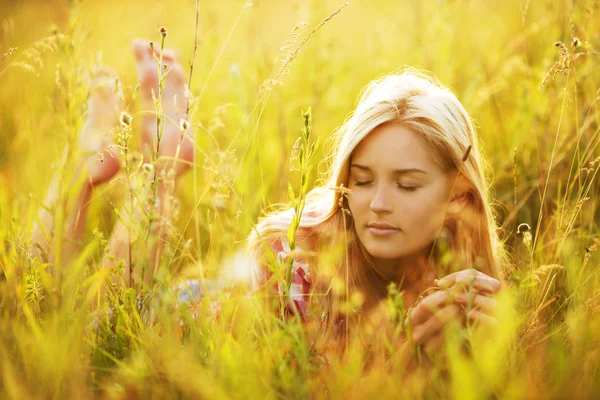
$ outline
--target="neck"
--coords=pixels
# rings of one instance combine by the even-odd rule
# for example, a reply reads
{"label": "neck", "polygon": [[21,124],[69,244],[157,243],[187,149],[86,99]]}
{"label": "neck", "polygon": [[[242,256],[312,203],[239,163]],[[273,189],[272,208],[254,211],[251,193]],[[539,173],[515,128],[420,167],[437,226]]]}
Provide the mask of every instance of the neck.
{"label": "neck", "polygon": [[421,280],[428,266],[428,261],[432,247],[431,245],[418,252],[404,257],[392,259],[371,258],[376,273],[389,282],[393,282],[403,286],[411,285]]}

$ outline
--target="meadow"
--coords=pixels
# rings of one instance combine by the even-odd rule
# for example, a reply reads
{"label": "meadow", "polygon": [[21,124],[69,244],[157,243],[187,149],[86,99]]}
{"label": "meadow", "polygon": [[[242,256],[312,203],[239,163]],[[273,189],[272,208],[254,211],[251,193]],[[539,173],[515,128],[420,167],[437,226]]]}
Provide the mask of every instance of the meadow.
{"label": "meadow", "polygon": [[[0,399],[117,398],[508,398],[600,398],[600,183],[600,1],[508,0],[503,2],[455,0],[357,0],[346,3],[334,0],[253,1],[139,0],[0,0],[0,378]],[[318,182],[327,165],[331,133],[345,121],[363,85],[408,64],[431,72],[452,89],[474,120],[480,137],[501,237],[511,256],[497,329],[485,337],[469,330],[470,354],[466,354],[450,339],[445,350],[450,356],[432,367],[407,369],[398,360],[376,361],[367,367],[361,346],[350,347],[344,356],[324,362],[296,320],[283,322],[242,291],[226,295],[219,290],[195,304],[177,304],[175,287],[181,280],[194,278],[227,283],[247,279],[244,243],[261,213],[289,200],[288,182],[300,198]],[[114,289],[101,260],[120,206],[143,171],[137,170],[94,191],[80,253],[72,259],[52,266],[34,253],[31,233],[53,175],[67,183],[74,172],[73,159],[61,157],[66,146],[74,147],[85,117],[90,73],[103,64],[117,70],[127,115],[132,116],[131,137],[122,147],[135,149],[140,139],[135,67],[129,44],[135,37],[161,43],[160,27],[165,27],[164,46],[177,49],[190,84],[189,121],[196,135],[196,161],[176,186],[177,207],[157,279],[146,288]],[[314,167],[303,191],[293,149],[304,128],[304,112],[310,108],[310,138],[321,143],[309,163]],[[75,188],[62,184],[59,205],[52,210],[58,234],[64,232],[65,212],[72,206]],[[392,291],[387,305],[392,317],[404,311],[398,294]],[[221,318],[214,318],[210,303],[217,296],[222,302]],[[148,249],[141,240],[131,257],[142,260]],[[100,296],[107,286],[113,295]]]}

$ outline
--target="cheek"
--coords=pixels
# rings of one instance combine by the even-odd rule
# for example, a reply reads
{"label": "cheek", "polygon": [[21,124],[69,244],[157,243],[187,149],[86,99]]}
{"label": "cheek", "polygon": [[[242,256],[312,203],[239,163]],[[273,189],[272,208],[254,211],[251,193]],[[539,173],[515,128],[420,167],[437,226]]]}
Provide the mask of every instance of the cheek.
{"label": "cheek", "polygon": [[412,227],[423,230],[426,227],[438,226],[443,221],[445,210],[445,202],[438,198],[433,194],[424,192],[409,200],[404,201],[403,208],[407,211],[405,214],[407,223]]}
{"label": "cheek", "polygon": [[349,195],[347,199],[348,208],[352,214],[353,218],[357,218],[360,219],[362,215],[364,215],[365,211],[365,207],[368,208],[368,196],[365,196],[364,193],[362,194],[354,192]]}

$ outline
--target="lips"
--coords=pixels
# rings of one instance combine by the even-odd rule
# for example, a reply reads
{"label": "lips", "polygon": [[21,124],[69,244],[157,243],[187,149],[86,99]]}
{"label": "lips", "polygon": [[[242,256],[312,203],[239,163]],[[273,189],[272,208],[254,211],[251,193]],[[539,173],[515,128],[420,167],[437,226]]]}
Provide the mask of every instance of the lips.
{"label": "lips", "polygon": [[373,223],[369,223],[368,226],[369,228],[373,228],[385,230],[399,230],[399,228],[397,228],[389,224],[385,223],[371,222]]}
{"label": "lips", "polygon": [[400,229],[386,223],[373,222],[367,225],[368,230],[373,236],[378,237],[387,237],[399,233]]}

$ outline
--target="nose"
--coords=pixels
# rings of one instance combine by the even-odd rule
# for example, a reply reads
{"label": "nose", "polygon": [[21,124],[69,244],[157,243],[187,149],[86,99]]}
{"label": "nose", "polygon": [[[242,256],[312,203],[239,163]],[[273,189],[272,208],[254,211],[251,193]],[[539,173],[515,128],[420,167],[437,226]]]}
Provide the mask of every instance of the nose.
{"label": "nose", "polygon": [[390,213],[393,211],[392,204],[391,200],[388,195],[387,190],[383,185],[378,185],[375,194],[370,203],[370,208],[373,212],[378,213]]}

